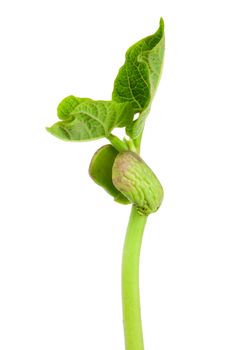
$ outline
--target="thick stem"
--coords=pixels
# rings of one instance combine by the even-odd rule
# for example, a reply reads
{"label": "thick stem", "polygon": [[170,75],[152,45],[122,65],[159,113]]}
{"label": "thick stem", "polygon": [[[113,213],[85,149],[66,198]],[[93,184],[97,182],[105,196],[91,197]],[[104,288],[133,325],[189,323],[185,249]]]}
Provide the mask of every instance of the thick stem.
{"label": "thick stem", "polygon": [[133,206],[130,217],[125,240],[123,253],[122,268],[122,292],[123,314],[124,329],[126,350],[144,350],[141,316],[140,305],[139,282],[139,261],[142,238],[145,226],[147,220],[147,216],[141,216],[138,212],[135,206]]}

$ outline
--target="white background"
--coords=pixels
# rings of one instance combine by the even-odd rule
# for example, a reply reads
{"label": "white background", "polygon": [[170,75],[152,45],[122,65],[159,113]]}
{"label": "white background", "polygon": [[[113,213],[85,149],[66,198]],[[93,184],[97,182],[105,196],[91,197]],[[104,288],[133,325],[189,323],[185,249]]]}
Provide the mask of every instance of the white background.
{"label": "white background", "polygon": [[51,136],[44,129],[56,121],[56,108],[61,99],[70,94],[97,99],[110,99],[113,80],[123,62],[126,49],[137,40],[156,31],[160,16],[165,18],[166,42],[166,56],[164,72],[144,134],[142,156],[158,175],[166,191],[164,203],[159,212],[150,216],[144,238],[141,259],[141,296],[146,350],[248,350],[248,216],[248,169],[247,165],[248,133],[248,48],[247,39],[248,27],[246,1],[211,0],[127,1],[20,1],[2,0],[0,7],[0,29],[1,43],[0,66],[1,126],[0,149],[1,154],[0,191],[1,211],[0,236],[0,350],[35,350],[124,349],[122,329],[120,278],[121,255],[129,208],[115,204],[109,196],[88,177],[88,165],[95,150],[104,144],[105,140],[89,143],[65,143]]}

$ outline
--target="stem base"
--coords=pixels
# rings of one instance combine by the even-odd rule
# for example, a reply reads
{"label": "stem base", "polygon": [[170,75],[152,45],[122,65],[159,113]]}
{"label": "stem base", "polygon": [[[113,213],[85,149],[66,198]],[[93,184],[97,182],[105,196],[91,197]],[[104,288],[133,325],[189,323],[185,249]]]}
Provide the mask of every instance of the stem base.
{"label": "stem base", "polygon": [[122,269],[122,293],[123,315],[124,330],[126,350],[144,350],[140,304],[139,281],[139,264],[140,252],[145,225],[147,220],[147,216],[143,216],[139,214],[135,206],[133,206],[131,212],[128,226],[123,250]]}

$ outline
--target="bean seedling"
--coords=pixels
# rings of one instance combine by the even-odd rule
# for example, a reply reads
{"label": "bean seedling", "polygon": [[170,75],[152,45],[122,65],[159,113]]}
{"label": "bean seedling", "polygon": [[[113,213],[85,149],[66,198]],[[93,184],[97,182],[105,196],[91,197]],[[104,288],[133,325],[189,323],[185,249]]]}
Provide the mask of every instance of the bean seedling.
{"label": "bean seedling", "polygon": [[[57,114],[60,121],[46,129],[53,135],[65,141],[90,141],[105,137],[110,143],[97,150],[92,159],[89,168],[89,173],[92,179],[112,196],[116,202],[123,204],[131,204],[132,208],[124,244],[122,266],[122,297],[124,330],[126,350],[144,350],[140,305],[139,284],[139,259],[143,233],[148,215],[157,211],[163,201],[163,189],[157,177],[140,156],[140,149],[143,132],[146,120],[151,108],[152,101],[160,80],[162,69],[165,45],[164,34],[164,23],[161,17],[158,30],[153,34],[137,42],[127,50],[124,64],[120,69],[115,80],[111,100],[107,101],[71,96],[66,97],[58,106]],[[115,128],[125,128],[126,135],[123,140],[112,133]]]}

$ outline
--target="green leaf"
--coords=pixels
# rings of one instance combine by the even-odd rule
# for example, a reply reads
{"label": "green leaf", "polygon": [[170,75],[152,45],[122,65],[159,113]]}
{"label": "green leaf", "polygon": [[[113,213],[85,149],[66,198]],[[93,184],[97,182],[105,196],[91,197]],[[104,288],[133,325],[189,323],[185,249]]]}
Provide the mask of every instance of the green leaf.
{"label": "green leaf", "polygon": [[126,132],[132,139],[136,139],[143,131],[146,119],[149,114],[150,110],[150,106],[148,106],[144,111],[140,113],[139,117],[134,121],[129,124],[126,128]]}
{"label": "green leaf", "polygon": [[136,139],[142,131],[144,126],[145,120],[149,112],[151,103],[157,88],[161,76],[163,63],[165,43],[164,36],[164,23],[161,17],[159,29],[152,35],[141,40],[129,48],[126,54],[126,59],[124,64],[120,69],[114,83],[114,87],[112,95],[112,100],[119,102],[131,102],[135,112],[140,114],[139,118],[130,125],[128,125],[127,130],[128,135]]}
{"label": "green leaf", "polygon": [[87,101],[91,101],[91,99],[87,98],[80,98],[72,95],[63,99],[60,103],[57,108],[57,114],[59,118],[59,119],[64,120],[68,119],[70,117],[70,113],[81,103]]}
{"label": "green leaf", "polygon": [[[87,100],[77,105],[65,118],[65,120],[57,122],[51,127],[47,129],[51,134],[65,141],[88,141],[108,136],[113,129],[117,127],[124,127],[131,123],[134,115],[133,109],[130,103],[119,103],[112,101],[96,101],[87,99]],[[68,107],[67,111],[71,109]]]}
{"label": "green leaf", "polygon": [[94,182],[105,189],[110,195],[114,197],[115,201],[120,203],[125,204],[129,203],[128,199],[120,192],[114,187],[112,180],[112,170],[113,164],[117,155],[118,155],[118,151],[111,145],[105,145],[98,150],[94,155],[91,161],[89,169],[89,173]]}

